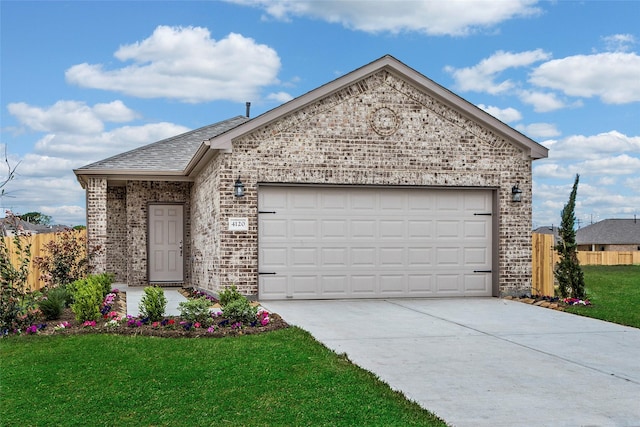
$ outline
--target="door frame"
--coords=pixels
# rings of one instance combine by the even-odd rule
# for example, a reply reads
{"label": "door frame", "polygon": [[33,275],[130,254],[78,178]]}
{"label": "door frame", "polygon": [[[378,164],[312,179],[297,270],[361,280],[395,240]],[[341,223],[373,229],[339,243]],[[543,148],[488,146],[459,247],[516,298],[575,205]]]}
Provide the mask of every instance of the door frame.
{"label": "door frame", "polygon": [[[150,284],[155,284],[169,286],[174,285],[182,285],[185,283],[186,271],[186,244],[185,240],[186,222],[185,215],[186,211],[185,206],[186,204],[182,202],[149,202],[147,205],[147,215],[146,228],[147,240],[146,245],[147,257],[147,282]],[[180,206],[182,211],[182,261],[182,274],[180,280],[167,280],[163,281],[155,280],[151,280],[151,232],[152,228],[151,219],[152,218],[151,211],[151,206]]]}

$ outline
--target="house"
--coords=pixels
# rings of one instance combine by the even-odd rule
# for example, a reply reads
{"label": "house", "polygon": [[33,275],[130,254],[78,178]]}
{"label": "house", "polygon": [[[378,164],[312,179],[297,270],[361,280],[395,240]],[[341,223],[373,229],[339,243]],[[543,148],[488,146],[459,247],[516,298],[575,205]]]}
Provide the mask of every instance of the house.
{"label": "house", "polygon": [[640,222],[635,219],[606,219],[576,230],[576,241],[579,251],[640,251]]}
{"label": "house", "polygon": [[531,161],[547,157],[547,149],[389,55],[383,57],[255,118],[236,117],[91,164],[73,171],[86,192],[88,241],[92,245],[100,244],[107,249],[92,261],[98,271],[108,271],[131,286],[154,284],[191,286],[214,292],[234,283],[243,294],[265,300],[295,298],[317,299],[346,298],[494,296],[530,293],[531,285]]}
{"label": "house", "polygon": [[42,234],[60,232],[69,229],[69,226],[59,225],[49,225],[35,224],[16,217],[14,218],[0,218],[0,236],[15,236],[16,229],[29,234]]}
{"label": "house", "polygon": [[540,226],[533,230],[534,235],[535,234],[543,234],[552,235],[554,244],[560,240],[559,231],[559,227],[555,226],[551,225],[553,226]]}

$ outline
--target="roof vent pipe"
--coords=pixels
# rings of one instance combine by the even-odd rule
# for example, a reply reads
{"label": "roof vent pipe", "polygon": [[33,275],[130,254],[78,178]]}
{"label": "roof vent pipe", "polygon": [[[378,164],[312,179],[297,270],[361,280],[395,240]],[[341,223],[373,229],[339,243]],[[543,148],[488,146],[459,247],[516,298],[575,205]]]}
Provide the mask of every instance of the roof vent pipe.
{"label": "roof vent pipe", "polygon": [[251,102],[246,102],[246,117],[249,118],[250,116],[250,112]]}

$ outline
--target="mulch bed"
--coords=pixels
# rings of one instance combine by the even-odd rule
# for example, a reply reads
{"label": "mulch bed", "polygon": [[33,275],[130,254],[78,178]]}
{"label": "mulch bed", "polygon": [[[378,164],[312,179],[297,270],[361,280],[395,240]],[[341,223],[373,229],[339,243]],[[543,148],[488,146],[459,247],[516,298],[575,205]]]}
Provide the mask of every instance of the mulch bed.
{"label": "mulch bed", "polygon": [[[170,338],[217,338],[231,336],[249,335],[263,333],[288,327],[289,326],[277,313],[269,313],[269,323],[264,326],[257,323],[253,326],[244,324],[241,328],[232,328],[229,321],[221,316],[214,318],[215,331],[210,332],[207,327],[195,328],[191,325],[187,330],[187,325],[180,325],[181,318],[168,316],[165,323],[172,322],[164,326],[158,325],[154,327],[151,322],[137,326],[127,326],[126,317],[126,294],[119,293],[111,310],[118,313],[122,319],[116,328],[106,326],[108,319],[101,319],[96,322],[96,326],[90,327],[83,326],[81,322],[76,321],[74,314],[70,308],[66,308],[59,319],[42,322],[47,325],[38,331],[38,335],[65,335],[88,334],[106,334],[152,336]],[[70,325],[62,329],[53,329],[65,321]]]}

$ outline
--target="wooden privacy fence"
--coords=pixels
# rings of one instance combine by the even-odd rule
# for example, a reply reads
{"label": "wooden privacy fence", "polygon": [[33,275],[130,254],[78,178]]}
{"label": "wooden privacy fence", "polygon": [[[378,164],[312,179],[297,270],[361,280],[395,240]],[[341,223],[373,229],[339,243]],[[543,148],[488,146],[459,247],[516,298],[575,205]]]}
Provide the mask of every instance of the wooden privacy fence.
{"label": "wooden privacy fence", "polygon": [[[44,247],[50,242],[60,239],[60,233],[46,233],[22,237],[22,244],[23,250],[31,242],[31,260],[27,282],[27,286],[30,290],[34,291],[41,288],[46,284],[39,279],[42,273],[33,261],[34,258],[45,255]],[[14,266],[18,266],[19,262],[13,237],[3,237],[5,245],[7,246],[11,262]],[[86,239],[86,230],[80,230],[76,232],[76,239]]]}
{"label": "wooden privacy fence", "polygon": [[[554,241],[553,236],[549,234],[544,234],[532,233],[532,293],[539,295],[543,295],[550,296],[554,295],[554,277],[553,273],[555,265],[559,260],[559,254],[553,249]],[[640,264],[640,251],[578,251],[578,260],[581,265],[625,265]]]}

